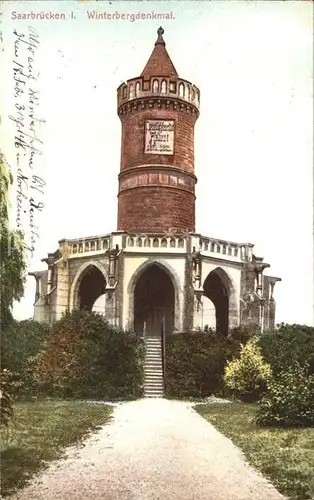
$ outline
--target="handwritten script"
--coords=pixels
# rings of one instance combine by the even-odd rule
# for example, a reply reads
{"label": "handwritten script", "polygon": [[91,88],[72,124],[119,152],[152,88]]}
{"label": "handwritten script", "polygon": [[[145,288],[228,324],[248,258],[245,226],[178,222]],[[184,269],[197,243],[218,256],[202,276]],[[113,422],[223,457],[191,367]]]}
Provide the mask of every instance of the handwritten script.
{"label": "handwritten script", "polygon": [[44,192],[46,183],[42,175],[41,163],[40,158],[43,152],[43,142],[40,137],[40,130],[45,120],[41,119],[37,114],[40,96],[38,79],[39,75],[37,60],[37,54],[40,43],[39,33],[30,25],[25,32],[14,29],[13,34],[13,84],[14,110],[8,118],[15,123],[15,133],[14,142],[16,162],[15,174],[16,190],[16,228],[23,233],[23,241],[22,245],[30,253],[29,257],[33,257],[39,234],[38,218],[44,207]]}

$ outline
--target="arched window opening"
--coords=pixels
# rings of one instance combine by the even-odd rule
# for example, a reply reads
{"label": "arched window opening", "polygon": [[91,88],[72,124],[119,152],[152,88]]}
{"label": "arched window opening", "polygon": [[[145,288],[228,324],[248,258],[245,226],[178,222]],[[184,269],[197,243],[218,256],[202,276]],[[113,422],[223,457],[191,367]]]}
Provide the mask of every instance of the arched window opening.
{"label": "arched window opening", "polygon": [[158,80],[154,80],[153,83],[153,93],[158,93],[159,91],[159,84]]}

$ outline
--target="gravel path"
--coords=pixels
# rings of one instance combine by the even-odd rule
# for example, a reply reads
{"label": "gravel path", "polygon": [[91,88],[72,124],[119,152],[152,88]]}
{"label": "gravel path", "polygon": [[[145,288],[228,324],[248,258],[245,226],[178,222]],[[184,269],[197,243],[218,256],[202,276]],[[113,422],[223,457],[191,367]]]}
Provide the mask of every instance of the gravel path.
{"label": "gravel path", "polygon": [[261,476],[248,466],[238,448],[195,412],[190,403],[155,399],[146,399],[117,405],[114,410],[114,420],[85,441],[85,447],[69,448],[67,458],[55,462],[29,486],[10,499],[19,500],[211,500],[280,500],[284,498]]}

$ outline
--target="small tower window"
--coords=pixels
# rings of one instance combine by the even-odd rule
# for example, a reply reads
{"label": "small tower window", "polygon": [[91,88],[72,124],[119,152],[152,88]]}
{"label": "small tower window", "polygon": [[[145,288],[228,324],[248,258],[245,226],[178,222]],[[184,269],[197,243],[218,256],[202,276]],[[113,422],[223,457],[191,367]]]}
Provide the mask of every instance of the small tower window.
{"label": "small tower window", "polygon": [[130,84],[129,91],[129,99],[134,99],[134,85],[132,84]]}
{"label": "small tower window", "polygon": [[135,92],[135,96],[137,97],[139,96],[140,88],[140,83],[138,82],[136,83]]}
{"label": "small tower window", "polygon": [[189,85],[187,88],[187,97],[190,102],[191,99],[191,89]]}
{"label": "small tower window", "polygon": [[163,80],[161,84],[161,93],[166,93],[167,91],[167,85],[166,80]]}
{"label": "small tower window", "polygon": [[158,93],[159,91],[159,84],[158,80],[154,80],[153,83],[153,93]]}
{"label": "small tower window", "polygon": [[126,84],[123,88],[123,98],[126,98],[127,96],[127,88]]}
{"label": "small tower window", "polygon": [[179,86],[179,96],[184,98],[185,96],[185,87],[183,83],[181,82]]}
{"label": "small tower window", "polygon": [[176,93],[176,83],[174,82],[170,82],[169,88],[169,92],[174,93]]}
{"label": "small tower window", "polygon": [[195,99],[195,92],[193,88],[191,90],[191,101],[194,101]]}

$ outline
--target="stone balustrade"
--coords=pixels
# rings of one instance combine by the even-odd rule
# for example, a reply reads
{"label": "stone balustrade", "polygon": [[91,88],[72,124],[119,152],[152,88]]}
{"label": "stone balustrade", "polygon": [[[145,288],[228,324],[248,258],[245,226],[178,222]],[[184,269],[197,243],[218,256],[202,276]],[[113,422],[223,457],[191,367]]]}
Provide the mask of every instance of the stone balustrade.
{"label": "stone balustrade", "polygon": [[199,252],[206,254],[220,254],[221,258],[232,258],[232,260],[252,260],[252,251],[253,245],[249,243],[241,244],[233,242],[229,242],[224,240],[219,240],[211,238],[201,237],[199,239]]}
{"label": "stone balustrade", "polygon": [[186,239],[182,237],[173,236],[169,237],[158,235],[128,235],[126,242],[126,250],[130,251],[134,250],[139,251],[139,249],[145,251],[163,251],[168,250],[176,252],[186,252]]}
{"label": "stone balustrade", "polygon": [[[164,252],[187,253],[187,240],[188,234],[181,235],[175,234],[130,234],[121,232],[117,232],[107,235],[91,237],[83,239],[64,240],[60,241],[60,250],[66,258],[71,258],[80,257],[84,254],[101,254],[110,249],[118,247],[129,252],[155,252],[160,253]],[[191,240],[191,249],[199,251],[205,256],[210,256],[235,261],[252,260],[252,251],[253,245],[249,243],[237,243],[205,237],[195,234],[190,234]]]}
{"label": "stone balustrade", "polygon": [[69,258],[77,256],[81,256],[81,254],[96,252],[102,253],[106,251],[110,248],[110,234],[105,236],[100,236],[83,239],[75,240],[65,240],[62,242],[63,246],[63,250],[66,247]]}

